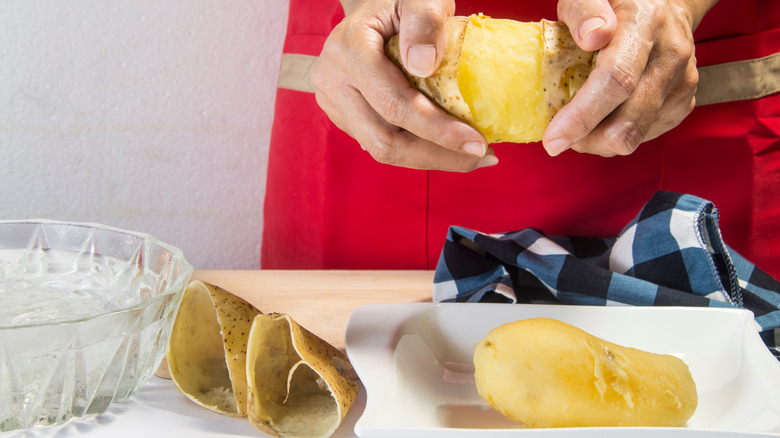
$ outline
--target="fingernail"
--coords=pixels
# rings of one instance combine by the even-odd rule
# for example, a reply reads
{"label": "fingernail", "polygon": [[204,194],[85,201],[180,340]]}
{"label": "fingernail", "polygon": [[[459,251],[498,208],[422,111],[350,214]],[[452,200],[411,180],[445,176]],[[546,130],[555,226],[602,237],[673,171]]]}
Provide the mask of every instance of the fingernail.
{"label": "fingernail", "polygon": [[561,138],[552,140],[545,144],[545,148],[550,156],[556,156],[570,148],[571,143],[564,139]]}
{"label": "fingernail", "polygon": [[467,153],[475,155],[479,157],[483,157],[486,152],[486,145],[480,142],[471,141],[463,144],[463,150]]}
{"label": "fingernail", "polygon": [[580,28],[580,38],[584,39],[593,31],[603,27],[606,25],[606,21],[601,17],[592,17],[583,22]]}
{"label": "fingernail", "polygon": [[498,159],[496,156],[492,155],[487,155],[480,160],[478,164],[478,168],[493,166],[497,164],[498,164]]}
{"label": "fingernail", "polygon": [[412,75],[420,77],[429,77],[433,72],[436,56],[436,48],[432,45],[422,45],[418,44],[413,46],[408,50],[407,57],[408,70]]}

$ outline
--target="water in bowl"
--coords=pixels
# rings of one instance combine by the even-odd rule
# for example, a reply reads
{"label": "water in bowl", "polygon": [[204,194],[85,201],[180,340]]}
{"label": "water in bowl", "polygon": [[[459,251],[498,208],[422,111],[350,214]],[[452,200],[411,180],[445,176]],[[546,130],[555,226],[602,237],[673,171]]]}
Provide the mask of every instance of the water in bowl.
{"label": "water in bowl", "polygon": [[113,257],[91,253],[84,253],[50,249],[4,249],[0,251],[0,327],[8,327],[80,319],[135,305],[150,293],[154,279],[152,275],[139,272],[139,268],[133,264]]}

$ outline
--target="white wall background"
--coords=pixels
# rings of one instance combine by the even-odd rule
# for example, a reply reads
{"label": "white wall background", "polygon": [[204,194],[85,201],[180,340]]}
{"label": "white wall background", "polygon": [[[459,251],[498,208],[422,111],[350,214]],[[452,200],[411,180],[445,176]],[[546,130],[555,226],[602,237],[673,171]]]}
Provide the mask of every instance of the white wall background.
{"label": "white wall background", "polygon": [[253,269],[259,267],[266,163],[278,69],[287,17],[287,0],[0,0],[0,219],[43,218],[92,222],[149,233],[184,250],[186,258],[198,269]]}

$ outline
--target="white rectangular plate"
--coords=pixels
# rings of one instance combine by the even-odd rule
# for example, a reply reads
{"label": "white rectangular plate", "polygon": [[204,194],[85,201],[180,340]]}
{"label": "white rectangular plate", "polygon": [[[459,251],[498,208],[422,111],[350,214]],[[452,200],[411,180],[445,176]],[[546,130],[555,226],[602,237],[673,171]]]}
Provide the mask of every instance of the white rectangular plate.
{"label": "white rectangular plate", "polygon": [[[710,437],[771,435],[780,433],[780,365],[760,339],[751,312],[737,309],[668,307],[610,307],[469,303],[412,303],[370,305],[357,308],[349,320],[346,332],[346,350],[367,392],[367,406],[354,428],[360,438],[406,437],[560,437]],[[474,347],[491,329],[504,323],[534,317],[549,317],[569,323],[610,342],[652,352],[676,355],[687,362],[697,386],[700,402],[695,413],[684,428],[595,428],[529,429],[507,419],[488,406],[477,393],[473,375],[472,358]]]}

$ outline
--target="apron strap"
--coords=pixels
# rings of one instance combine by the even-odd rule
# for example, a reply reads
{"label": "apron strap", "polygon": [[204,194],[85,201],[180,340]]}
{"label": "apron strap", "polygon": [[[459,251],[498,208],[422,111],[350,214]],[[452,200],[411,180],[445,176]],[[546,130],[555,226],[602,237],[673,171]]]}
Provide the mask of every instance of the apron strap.
{"label": "apron strap", "polygon": [[279,78],[278,79],[278,88],[309,93],[313,93],[316,91],[311,81],[310,76],[318,57],[316,56],[288,53],[282,54]]}
{"label": "apron strap", "polygon": [[[696,106],[761,98],[775,93],[780,92],[780,52],[761,58],[713,65],[698,68],[699,74],[699,80],[696,96]],[[309,55],[286,53],[282,55],[280,73],[278,83],[278,88],[310,93],[314,93],[315,89],[310,79],[310,75],[318,57]]]}
{"label": "apron strap", "polygon": [[696,94],[696,106],[727,102],[756,99],[776,93],[780,90],[780,52],[762,58],[719,64],[698,68],[699,74],[699,82]]}

